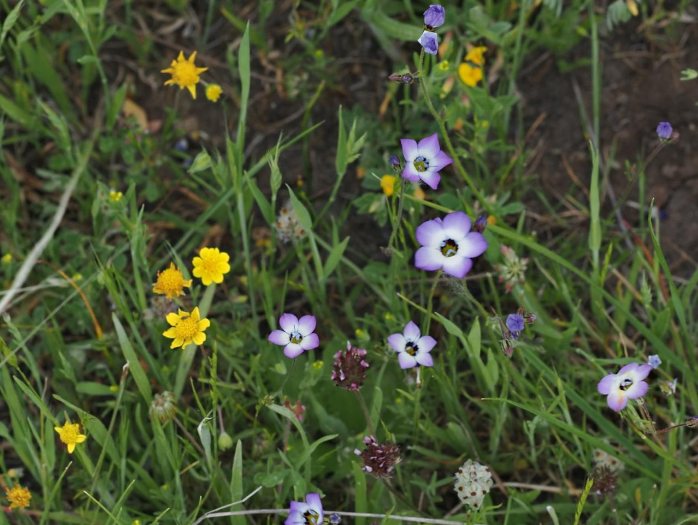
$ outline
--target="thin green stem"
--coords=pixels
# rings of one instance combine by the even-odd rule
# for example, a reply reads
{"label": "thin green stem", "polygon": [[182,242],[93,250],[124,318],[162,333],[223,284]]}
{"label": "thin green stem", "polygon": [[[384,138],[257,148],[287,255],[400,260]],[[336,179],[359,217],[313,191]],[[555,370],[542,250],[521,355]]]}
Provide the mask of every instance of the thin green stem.
{"label": "thin green stem", "polygon": [[428,305],[427,310],[426,319],[424,323],[423,335],[428,335],[430,327],[433,308],[433,298],[436,288],[441,277],[443,273],[443,270],[439,270],[435,278],[431,288],[428,300]]}
{"label": "thin green stem", "polygon": [[400,179],[400,191],[397,217],[395,222],[393,228],[389,241],[387,250],[389,255],[392,248],[393,242],[399,228],[400,228],[404,206],[405,182],[404,180]]}
{"label": "thin green stem", "polygon": [[358,399],[369,429],[371,436],[376,437],[376,432],[372,421],[370,415],[367,405],[360,391],[359,390],[355,390]]}

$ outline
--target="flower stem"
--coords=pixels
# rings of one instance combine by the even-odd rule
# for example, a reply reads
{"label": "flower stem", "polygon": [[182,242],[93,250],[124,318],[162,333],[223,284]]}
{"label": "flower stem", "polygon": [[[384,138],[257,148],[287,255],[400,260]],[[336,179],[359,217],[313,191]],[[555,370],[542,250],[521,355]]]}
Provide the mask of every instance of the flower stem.
{"label": "flower stem", "polygon": [[362,395],[359,390],[355,390],[358,399],[368,426],[371,436],[376,437],[376,433],[370,415],[368,408],[364,399]]}
{"label": "flower stem", "polygon": [[475,196],[486,210],[488,214],[496,217],[494,210],[491,205],[484,197],[465,170],[454,148],[447,131],[444,121],[435,108],[429,96],[423,71],[424,49],[420,56],[420,69],[419,82],[423,96],[429,110],[434,118],[437,122],[440,128],[442,136],[449,152],[461,176],[465,181]]}
{"label": "flower stem", "polygon": [[297,360],[293,358],[291,366],[289,371],[284,378],[279,388],[271,397],[274,398],[282,392],[283,388],[289,379],[292,374],[295,367],[296,361]]}
{"label": "flower stem", "polygon": [[400,191],[397,218],[393,226],[393,230],[390,237],[387,250],[391,253],[393,242],[398,230],[400,227],[402,218],[404,202],[404,196],[406,181],[401,178],[400,181]]}
{"label": "flower stem", "polygon": [[428,300],[428,306],[427,310],[426,319],[424,323],[424,328],[421,335],[428,335],[430,327],[431,319],[433,308],[433,298],[436,288],[441,277],[443,273],[443,270],[439,270],[435,278],[432,286],[430,292]]}

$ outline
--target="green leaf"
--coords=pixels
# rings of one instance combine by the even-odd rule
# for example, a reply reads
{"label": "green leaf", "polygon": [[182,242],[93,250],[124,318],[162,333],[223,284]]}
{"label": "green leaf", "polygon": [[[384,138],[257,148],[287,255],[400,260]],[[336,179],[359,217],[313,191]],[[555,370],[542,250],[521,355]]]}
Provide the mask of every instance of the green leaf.
{"label": "green leaf", "polygon": [[481,350],[481,330],[479,320],[477,317],[471,328],[470,332],[468,336],[468,343],[475,357],[479,358]]}
{"label": "green leaf", "polygon": [[335,162],[337,174],[341,177],[345,174],[347,167],[349,154],[347,146],[347,142],[346,131],[344,127],[342,113],[342,106],[340,105],[338,112],[338,120],[339,122],[337,150]]}
{"label": "green leaf", "polygon": [[450,334],[456,336],[460,338],[464,337],[462,330],[454,323],[440,314],[435,311],[433,314],[446,330]]}
{"label": "green leaf", "polygon": [[238,71],[240,79],[241,88],[240,97],[240,110],[236,142],[238,149],[238,169],[241,170],[244,151],[245,136],[247,109],[249,99],[250,85],[250,30],[248,21],[240,45],[238,53]]}
{"label": "green leaf", "polygon": [[312,230],[312,220],[310,215],[308,211],[305,207],[297,197],[289,185],[287,185],[293,207],[296,214],[300,223],[309,234]]}
{"label": "green leaf", "polygon": [[121,323],[114,312],[112,318],[117,334],[118,339],[123,353],[126,360],[129,365],[129,369],[140,392],[149,407],[152,401],[152,392],[150,383],[131,344]]}
{"label": "green leaf", "polygon": [[[243,497],[243,468],[242,445],[241,440],[238,440],[236,446],[233,462],[231,485],[231,497],[232,501],[240,501]],[[246,520],[244,516],[236,516],[232,518],[232,523],[235,525],[246,525]]]}
{"label": "green leaf", "polygon": [[200,152],[196,156],[188,170],[189,174],[194,174],[211,168],[212,164],[211,161],[211,157],[205,149]]}
{"label": "green leaf", "polygon": [[[19,17],[21,9],[24,6],[25,0],[20,0],[10,12],[6,17],[4,23],[3,21],[2,29],[0,33],[0,51],[7,35],[14,25]],[[0,57],[1,60],[1,54]]]}
{"label": "green leaf", "polygon": [[350,238],[346,237],[343,241],[333,247],[326,261],[325,266],[325,277],[328,278],[335,269],[341,260]]}
{"label": "green leaf", "polygon": [[[357,462],[352,462],[352,465],[354,477],[354,489],[355,511],[357,513],[367,513],[368,506],[367,503],[367,486],[365,474]],[[357,517],[353,520],[355,525],[365,525],[366,521],[366,517]]]}

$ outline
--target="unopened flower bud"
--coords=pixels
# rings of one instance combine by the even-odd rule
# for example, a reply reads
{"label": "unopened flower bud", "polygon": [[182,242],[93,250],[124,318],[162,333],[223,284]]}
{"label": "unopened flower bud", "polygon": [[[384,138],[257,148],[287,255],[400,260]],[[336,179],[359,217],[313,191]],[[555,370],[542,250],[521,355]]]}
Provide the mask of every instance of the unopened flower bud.
{"label": "unopened flower bud", "polygon": [[220,450],[225,451],[229,449],[233,446],[233,439],[229,434],[224,431],[218,436],[218,446]]}

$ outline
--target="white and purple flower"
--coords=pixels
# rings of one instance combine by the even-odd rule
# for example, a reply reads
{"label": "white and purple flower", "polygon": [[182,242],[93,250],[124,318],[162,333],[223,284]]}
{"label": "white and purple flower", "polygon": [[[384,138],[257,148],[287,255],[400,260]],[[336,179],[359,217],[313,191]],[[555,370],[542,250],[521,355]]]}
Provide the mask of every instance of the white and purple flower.
{"label": "white and purple flower", "polygon": [[310,493],[306,495],[306,502],[291,501],[290,505],[289,514],[285,521],[285,525],[322,525],[324,521],[323,509],[321,499],[319,493]]}
{"label": "white and purple flower", "polygon": [[648,364],[653,368],[651,369],[656,369],[660,366],[662,362],[658,355],[650,355],[648,359]]}
{"label": "white and purple flower", "polygon": [[440,148],[437,132],[432,135],[423,139],[418,143],[412,139],[401,139],[403,154],[406,160],[406,164],[401,176],[415,183],[421,180],[433,189],[437,189],[440,179],[439,171],[453,162]]}
{"label": "white and purple flower", "polygon": [[275,330],[268,336],[268,341],[276,345],[284,346],[284,354],[288,357],[294,359],[306,351],[314,349],[319,346],[319,338],[314,332],[316,325],[316,318],[311,315],[302,316],[299,320],[294,314],[284,313],[279,321],[282,330]]}
{"label": "white and purple flower", "polygon": [[607,396],[607,403],[610,408],[617,412],[625,408],[629,399],[637,399],[643,397],[646,393],[648,389],[648,384],[644,381],[652,370],[652,366],[648,364],[631,363],[621,368],[617,374],[608,374],[598,383],[597,388],[598,392]]}
{"label": "white and purple flower", "polygon": [[432,55],[436,55],[438,51],[438,38],[435,32],[425,30],[417,41],[423,46],[425,52]]}
{"label": "white and purple flower", "polygon": [[444,7],[438,4],[432,4],[424,13],[424,24],[428,27],[433,29],[439,27],[444,24],[445,20],[445,11]]}
{"label": "white and purple flower", "polygon": [[390,345],[398,354],[398,360],[401,368],[406,369],[421,365],[429,367],[433,366],[433,360],[430,352],[436,344],[436,340],[432,337],[427,335],[421,336],[420,330],[414,322],[410,321],[405,327],[403,333],[398,333],[390,335],[387,339]]}
{"label": "white and purple flower", "polygon": [[472,258],[480,256],[487,249],[488,243],[482,234],[470,231],[471,222],[468,216],[463,212],[454,212],[445,216],[443,220],[438,218],[423,223],[415,229],[416,238],[422,247],[415,253],[415,266],[420,269],[428,271],[435,271],[441,269],[446,273],[457,278],[463,278],[472,268]]}

